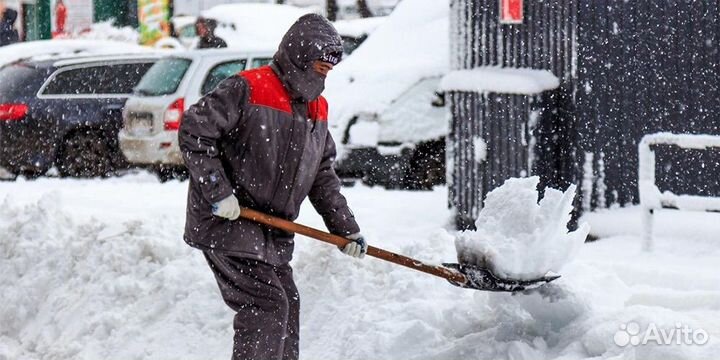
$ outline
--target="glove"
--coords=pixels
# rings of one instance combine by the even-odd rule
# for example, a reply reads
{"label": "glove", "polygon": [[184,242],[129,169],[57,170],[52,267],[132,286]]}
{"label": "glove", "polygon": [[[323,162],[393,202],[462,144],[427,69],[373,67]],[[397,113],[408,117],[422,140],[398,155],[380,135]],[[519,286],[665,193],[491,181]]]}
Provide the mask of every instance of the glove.
{"label": "glove", "polygon": [[353,241],[346,245],[340,250],[345,254],[353,257],[362,259],[367,252],[368,245],[360,233],[356,233],[349,236],[347,238]]}
{"label": "glove", "polygon": [[236,220],[240,215],[241,210],[237,198],[233,195],[231,195],[226,198],[212,205],[212,211],[213,215],[231,220]]}

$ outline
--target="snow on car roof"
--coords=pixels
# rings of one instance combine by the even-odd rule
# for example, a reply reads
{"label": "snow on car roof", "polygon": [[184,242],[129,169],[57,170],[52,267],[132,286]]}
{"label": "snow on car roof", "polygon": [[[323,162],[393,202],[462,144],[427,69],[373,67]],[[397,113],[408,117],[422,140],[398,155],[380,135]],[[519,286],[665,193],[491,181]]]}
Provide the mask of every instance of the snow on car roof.
{"label": "snow on car roof", "polygon": [[442,76],[449,71],[449,0],[406,0],[401,2],[387,18],[368,38],[361,46],[339,64],[329,76],[325,93],[330,105],[330,119],[340,128],[353,117],[360,113],[380,113],[409,88],[425,78]]}
{"label": "snow on car roof", "polygon": [[194,24],[196,21],[197,17],[189,15],[179,15],[178,16],[174,16],[171,20],[176,29],[176,30],[186,26],[189,25]]}
{"label": "snow on car roof", "polygon": [[272,57],[276,49],[250,49],[226,48],[222,48],[220,49],[194,49],[188,50],[167,52],[168,56],[178,57],[195,58],[214,56],[238,55],[254,57]]}
{"label": "snow on car roof", "polygon": [[0,47],[0,66],[20,60],[25,59],[41,60],[44,58],[48,59],[64,56],[76,56],[88,54],[120,54],[137,53],[153,51],[152,49],[131,43],[115,41],[66,39],[60,40],[57,39],[53,40],[43,40],[18,43],[2,47]]}
{"label": "snow on car roof", "polygon": [[99,62],[105,62],[129,60],[142,60],[147,59],[149,60],[158,59],[164,56],[168,52],[157,52],[153,53],[138,53],[122,54],[100,55],[94,55],[77,57],[63,58],[54,62],[53,66],[59,67],[86,63]]}
{"label": "snow on car roof", "polygon": [[230,48],[249,48],[256,49],[269,48],[276,49],[286,31],[300,17],[310,12],[305,9],[289,5],[285,5],[250,3],[242,3],[238,4],[229,4],[217,5],[201,13],[203,17],[215,19],[219,22],[215,33],[225,40]]}
{"label": "snow on car roof", "polygon": [[332,23],[341,36],[360,37],[370,34],[388,18],[385,15],[380,17],[376,17],[344,20],[339,20]]}

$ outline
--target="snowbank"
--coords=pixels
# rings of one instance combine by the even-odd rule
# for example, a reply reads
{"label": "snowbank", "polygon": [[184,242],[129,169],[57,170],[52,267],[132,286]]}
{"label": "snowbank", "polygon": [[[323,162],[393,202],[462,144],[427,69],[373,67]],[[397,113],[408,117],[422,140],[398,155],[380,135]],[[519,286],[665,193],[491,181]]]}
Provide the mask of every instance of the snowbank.
{"label": "snowbank", "polygon": [[531,95],[554,89],[558,87],[560,83],[558,78],[549,71],[522,68],[480,67],[474,69],[453,71],[444,76],[440,84],[440,89],[444,91],[459,91],[484,93],[488,92],[499,93]]}
{"label": "snowbank", "polygon": [[[639,208],[626,208],[619,212],[603,211],[603,221],[587,218],[596,230],[603,230],[608,237],[582,246],[575,260],[563,269],[562,278],[532,294],[493,294],[457,288],[437,278],[369,258],[354,261],[330,245],[299,237],[293,265],[301,297],[301,359],[608,359],[713,359],[720,350],[720,274],[717,269],[720,214],[658,212],[656,250],[651,254],[640,251],[640,239],[625,224],[641,218]],[[200,253],[187,247],[181,240],[187,182],[160,183],[147,173],[115,179],[99,180],[40,179],[35,181],[0,182],[0,302],[0,359],[223,359],[231,357],[232,314],[221,300],[214,280]],[[406,192],[360,187],[342,189],[371,244],[432,263],[447,261],[456,256],[452,235],[442,229],[451,214],[447,207],[447,190],[441,186],[430,192]],[[618,346],[613,340],[630,321],[645,329],[651,324],[670,330],[678,323],[708,332],[710,341],[703,345],[666,345]],[[298,221],[322,229],[323,221],[306,202]]]}
{"label": "snowbank", "polygon": [[[166,215],[126,220],[111,221],[101,213],[96,214],[102,218],[78,216],[62,192],[48,191],[41,194],[37,200],[17,206],[17,197],[5,195],[0,207],[0,274],[0,303],[1,345],[8,335],[25,351],[0,346],[0,359],[15,359],[25,352],[56,359],[147,358],[185,358],[189,347],[199,352],[206,346],[221,348],[225,338],[232,335],[226,323],[207,321],[208,312],[222,312],[222,308],[208,309],[206,303],[213,303],[215,292],[211,274],[195,270],[205,266],[201,255],[178,242],[181,234],[177,220]],[[137,186],[138,195],[148,183],[142,180]],[[110,206],[102,212],[120,210]]]}
{"label": "snowbank", "polygon": [[75,38],[81,39],[102,40],[107,40],[125,42],[138,45],[140,36],[136,30],[128,26],[122,27],[117,27],[113,25],[113,21],[109,20],[92,24],[89,30],[78,34]]}
{"label": "snowbank", "polygon": [[464,231],[457,234],[456,241],[459,262],[489,267],[500,278],[529,280],[539,278],[552,271],[557,273],[573,256],[584,242],[590,227],[585,223],[581,224],[578,230],[568,232],[567,225],[570,220],[576,188],[572,185],[564,192],[550,188],[545,189],[544,197],[538,202],[538,192],[539,176],[525,178],[515,178],[506,180],[504,184],[489,193],[476,222],[477,231]]}
{"label": "snowbank", "polygon": [[82,55],[96,55],[119,54],[135,53],[148,51],[152,51],[152,49],[134,44],[119,41],[97,40],[59,39],[53,40],[45,40],[25,42],[18,43],[2,47],[0,47],[0,66],[25,58],[40,56],[59,56]]}

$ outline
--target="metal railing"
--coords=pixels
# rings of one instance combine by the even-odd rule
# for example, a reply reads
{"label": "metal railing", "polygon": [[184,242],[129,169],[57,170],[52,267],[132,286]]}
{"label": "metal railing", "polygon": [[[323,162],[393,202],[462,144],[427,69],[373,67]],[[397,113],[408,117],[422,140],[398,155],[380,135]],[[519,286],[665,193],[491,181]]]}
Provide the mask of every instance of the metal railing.
{"label": "metal railing", "polygon": [[655,153],[651,146],[660,145],[673,145],[683,149],[694,149],[705,150],[715,148],[720,149],[720,136],[710,135],[677,134],[662,132],[644,136],[638,146],[639,156],[638,182],[641,208],[643,209],[643,247],[647,252],[653,249],[653,226],[655,209],[670,208],[689,211],[720,211],[720,197],[677,194],[667,191],[661,192],[656,184],[655,171]]}

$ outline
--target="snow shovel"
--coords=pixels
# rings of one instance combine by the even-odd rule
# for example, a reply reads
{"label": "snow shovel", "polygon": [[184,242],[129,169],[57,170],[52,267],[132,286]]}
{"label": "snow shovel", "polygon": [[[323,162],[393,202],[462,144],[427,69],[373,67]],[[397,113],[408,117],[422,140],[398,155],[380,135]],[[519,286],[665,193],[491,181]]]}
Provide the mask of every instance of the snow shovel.
{"label": "snow shovel", "polygon": [[[433,266],[411,258],[368,245],[367,255],[445,279],[454,285],[465,288],[488,291],[516,292],[533,289],[550,282],[560,277],[559,275],[553,275],[531,280],[514,280],[502,279],[496,276],[487,268],[470,265],[445,263],[441,266]],[[300,234],[341,247],[351,242],[351,240],[290,221],[269,215],[247,208],[242,208],[240,217],[262,224],[289,232]]]}

